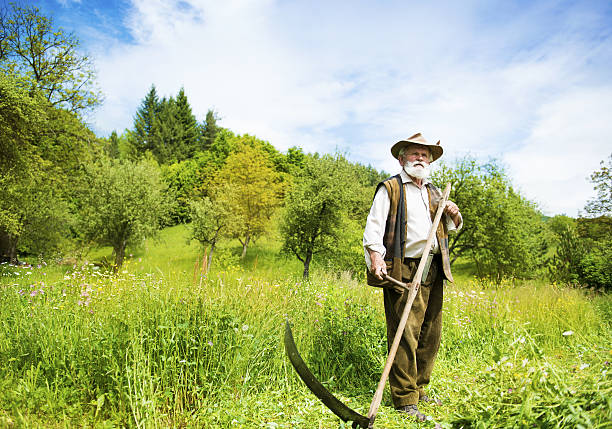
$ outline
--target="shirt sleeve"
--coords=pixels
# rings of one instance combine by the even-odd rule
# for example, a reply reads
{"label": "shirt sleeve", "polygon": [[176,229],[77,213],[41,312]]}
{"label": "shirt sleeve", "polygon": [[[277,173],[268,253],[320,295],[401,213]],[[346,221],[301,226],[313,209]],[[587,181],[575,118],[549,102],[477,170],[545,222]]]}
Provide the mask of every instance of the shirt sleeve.
{"label": "shirt sleeve", "polygon": [[371,266],[371,262],[368,249],[378,252],[384,258],[386,251],[383,242],[383,238],[385,230],[386,221],[388,216],[390,205],[390,199],[385,186],[381,186],[376,193],[369,213],[367,219],[363,237],[363,241],[365,260],[369,270]]}
{"label": "shirt sleeve", "polygon": [[459,231],[463,226],[463,219],[461,213],[459,213],[460,221],[459,225],[457,226],[456,227],[454,222],[450,216],[446,215],[444,217],[446,221],[447,230],[450,232],[453,231]]}

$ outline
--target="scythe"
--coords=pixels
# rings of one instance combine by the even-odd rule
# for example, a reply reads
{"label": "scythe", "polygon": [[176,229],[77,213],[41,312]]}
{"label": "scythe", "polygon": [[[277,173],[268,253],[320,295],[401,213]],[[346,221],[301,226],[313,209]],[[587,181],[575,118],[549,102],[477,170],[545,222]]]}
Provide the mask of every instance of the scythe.
{"label": "scythe", "polygon": [[384,278],[407,289],[409,293],[393,342],[390,348],[385,366],[379,383],[371,404],[367,417],[354,411],[343,403],[327,390],[323,384],[319,382],[309,369],[297,350],[289,322],[286,322],[284,338],[285,349],[292,364],[300,377],[311,391],[334,413],[345,422],[352,422],[352,428],[373,428],[374,421],[381,401],[384,388],[392,365],[413,303],[419,286],[422,280],[427,274],[429,254],[435,235],[439,223],[450,192],[450,185],[448,183],[438,204],[438,208],[430,229],[425,247],[412,283],[404,284],[388,276]]}

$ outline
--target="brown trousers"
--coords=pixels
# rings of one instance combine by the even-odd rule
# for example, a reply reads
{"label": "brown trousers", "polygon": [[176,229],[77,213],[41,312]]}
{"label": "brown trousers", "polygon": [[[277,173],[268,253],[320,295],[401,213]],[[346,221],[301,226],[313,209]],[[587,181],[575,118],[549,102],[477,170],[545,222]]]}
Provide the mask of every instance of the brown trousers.
{"label": "brown trousers", "polygon": [[[425,394],[424,388],[429,382],[440,343],[442,322],[443,286],[444,277],[440,255],[436,255],[433,260],[427,278],[419,288],[415,299],[389,375],[389,381],[393,403],[396,408],[407,405],[417,404],[419,398]],[[388,348],[391,347],[409,292],[399,294],[391,288],[384,288],[384,302],[386,319]],[[411,282],[418,266],[419,259],[411,259],[405,258],[402,270],[403,281]]]}

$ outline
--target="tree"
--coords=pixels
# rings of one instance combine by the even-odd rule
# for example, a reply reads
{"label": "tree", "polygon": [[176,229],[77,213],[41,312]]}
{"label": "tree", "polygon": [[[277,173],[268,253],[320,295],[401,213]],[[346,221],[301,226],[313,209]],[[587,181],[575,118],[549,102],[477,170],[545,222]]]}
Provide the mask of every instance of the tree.
{"label": "tree", "polygon": [[169,197],[175,201],[169,220],[171,225],[189,221],[192,210],[190,207],[190,201],[200,196],[201,193],[199,187],[202,182],[202,175],[200,161],[199,157],[161,166],[162,179],[167,186],[167,192]]}
{"label": "tree", "polygon": [[524,198],[513,189],[502,168],[493,161],[481,165],[472,157],[466,156],[451,167],[442,162],[432,175],[432,181],[441,187],[450,182],[452,186],[450,199],[458,204],[465,222],[462,229],[449,237],[449,246],[453,263],[458,257],[465,256],[474,262],[479,277],[489,277],[498,283],[505,277],[533,277],[536,271],[542,264],[545,251],[544,228],[542,218],[535,205]]}
{"label": "tree", "polygon": [[32,90],[37,89],[54,107],[61,107],[76,113],[91,108],[100,103],[101,95],[94,85],[95,73],[93,65],[89,57],[78,52],[79,40],[72,34],[67,34],[61,29],[54,28],[52,19],[41,14],[38,8],[31,6],[21,6],[12,2],[10,6],[0,5],[0,69],[6,73],[17,74],[26,77]]}
{"label": "tree", "polygon": [[72,192],[81,179],[82,174],[81,164],[98,152],[98,140],[80,121],[74,113],[52,106],[38,90],[25,91],[18,77],[0,74],[0,133],[3,137],[0,142],[0,253],[12,261],[17,261],[17,251],[40,254],[48,253],[58,248],[59,244],[68,234],[68,228],[71,223],[70,208],[72,201]]}
{"label": "tree", "polygon": [[106,142],[106,144],[104,147],[105,152],[109,158],[113,158],[116,159],[120,158],[120,152],[119,137],[116,131],[114,129]]}
{"label": "tree", "polygon": [[181,88],[176,98],[176,119],[179,124],[179,132],[178,141],[174,150],[174,154],[173,158],[179,161],[191,158],[200,147],[200,133],[197,121],[193,113],[183,88]]}
{"label": "tree", "polygon": [[591,216],[612,216],[612,154],[608,157],[607,164],[602,160],[600,164],[601,166],[600,170],[593,172],[590,177],[591,182],[594,184],[594,188],[597,192],[597,198],[590,200],[585,207],[585,211]]}
{"label": "tree", "polygon": [[133,138],[135,147],[142,153],[148,150],[152,152],[153,148],[154,120],[160,109],[160,102],[154,85],[152,85],[150,90],[142,101],[140,106],[138,109],[134,118],[134,128],[131,134]]}
{"label": "tree", "polygon": [[161,228],[162,219],[167,211],[168,204],[163,195],[164,189],[160,177],[159,168],[152,161],[146,160],[135,162],[124,160],[113,160],[102,157],[99,161],[86,166],[86,186],[82,189],[79,201],[80,217],[80,226],[84,239],[103,245],[109,245],[113,248],[115,272],[122,264],[127,246],[141,243],[145,238],[153,235]]}
{"label": "tree", "polygon": [[190,239],[199,241],[205,251],[207,246],[210,246],[208,256],[206,272],[210,269],[214,251],[227,217],[224,213],[220,205],[213,202],[207,196],[202,199],[196,200],[192,200],[189,205],[190,209],[191,224],[189,225],[190,233]]}
{"label": "tree", "polygon": [[224,207],[227,213],[226,226],[228,236],[238,239],[243,247],[241,258],[245,256],[250,241],[258,238],[266,229],[269,220],[275,208],[279,202],[280,188],[279,184],[280,177],[273,168],[264,151],[256,147],[243,144],[233,153],[229,155],[224,166],[217,175],[215,182],[216,184],[213,197],[216,203]]}
{"label": "tree", "polygon": [[[131,134],[134,146],[142,153],[149,151],[154,155],[160,164],[179,162],[193,157],[198,151],[202,150],[202,141],[203,137],[198,123],[193,113],[183,87],[179,91],[176,98],[172,97],[159,99],[155,86],[153,84],[150,90],[142,101],[140,106],[134,118],[134,127]],[[218,130],[215,124],[211,124],[209,136],[216,136]],[[214,117],[210,120],[214,122]]]}
{"label": "tree", "polygon": [[590,178],[597,193],[597,198],[591,200],[584,206],[588,217],[580,217],[576,220],[557,217],[550,223],[556,239],[553,243],[556,252],[549,262],[549,275],[552,280],[575,285],[587,285],[597,288],[612,289],[612,154],[606,163],[601,160],[601,168],[591,174]]}
{"label": "tree", "polygon": [[202,141],[202,149],[205,150],[209,149],[214,142],[218,133],[220,128],[217,124],[217,119],[216,115],[214,111],[209,109],[206,115],[205,121],[202,125],[201,131],[202,135],[201,137]]}
{"label": "tree", "polygon": [[553,234],[554,253],[548,264],[548,275],[551,281],[570,284],[580,284],[581,261],[586,249],[583,241],[578,234],[575,220],[564,216],[556,216],[550,220],[548,225]]}
{"label": "tree", "polygon": [[41,97],[33,97],[21,88],[16,79],[4,74],[0,74],[0,136],[0,172],[3,178],[10,174],[14,174],[27,168],[32,164],[36,165],[38,160],[30,158],[39,156],[32,141],[32,137],[34,130],[44,123],[45,115],[43,107],[43,101]]}
{"label": "tree", "polygon": [[43,123],[44,113],[36,99],[30,97],[8,76],[0,74],[0,133],[1,137],[0,142],[0,256],[7,259],[12,263],[17,262],[17,243],[23,229],[24,212],[19,209],[24,207],[30,195],[23,192],[23,183],[28,180],[28,171],[31,178],[37,178],[41,175],[42,161],[35,146],[31,143],[34,129]]}
{"label": "tree", "polygon": [[181,149],[177,149],[181,142],[181,126],[177,119],[177,107],[174,97],[164,98],[160,101],[159,111],[154,118],[151,151],[158,163],[163,164],[177,161],[176,154]]}
{"label": "tree", "polygon": [[298,174],[299,170],[303,168],[306,156],[303,151],[300,147],[293,146],[288,149],[286,155],[287,171],[294,175]]}
{"label": "tree", "polygon": [[304,160],[302,170],[295,179],[294,186],[288,194],[285,200],[285,206],[280,229],[283,240],[282,253],[295,255],[304,265],[303,278],[308,280],[310,265],[315,255],[323,253],[333,254],[338,245],[342,233],[343,219],[350,212],[351,201],[358,192],[358,181],[353,167],[340,155],[324,155],[323,157],[307,156]]}

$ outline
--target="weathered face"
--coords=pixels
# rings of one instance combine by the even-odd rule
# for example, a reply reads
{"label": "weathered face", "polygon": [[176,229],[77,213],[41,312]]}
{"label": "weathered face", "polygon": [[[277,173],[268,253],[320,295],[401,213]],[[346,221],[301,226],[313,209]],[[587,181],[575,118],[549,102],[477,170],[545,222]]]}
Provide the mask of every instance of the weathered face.
{"label": "weathered face", "polygon": [[418,163],[422,163],[425,165],[430,165],[430,151],[427,146],[415,144],[410,144],[412,145],[407,146],[403,154],[399,157],[399,161],[402,167],[408,162],[413,163],[418,162],[414,165],[418,165]]}

